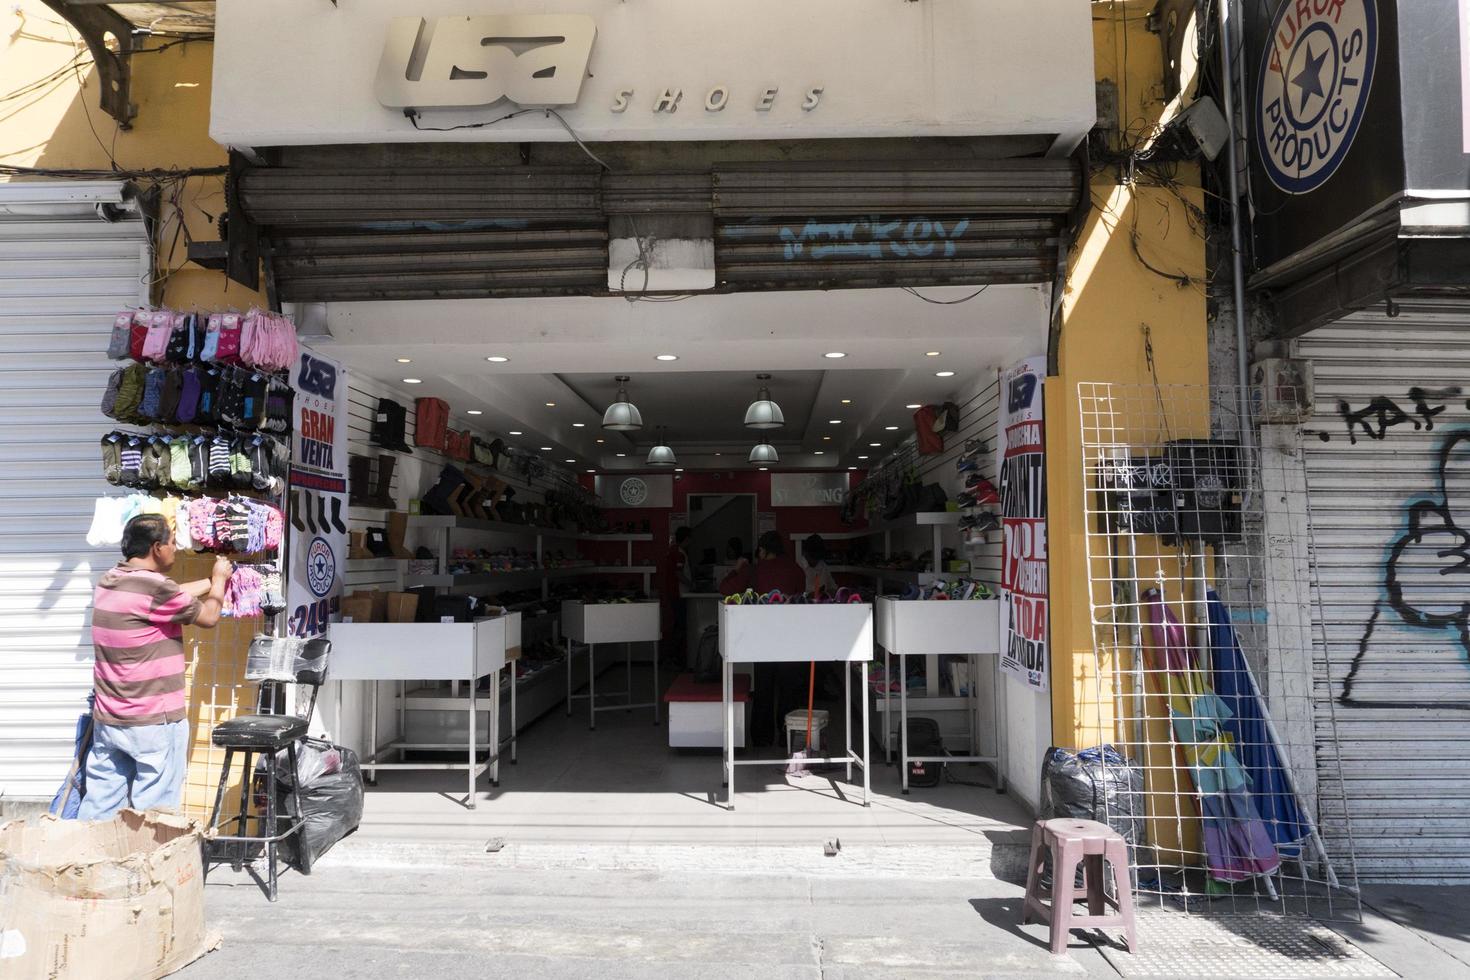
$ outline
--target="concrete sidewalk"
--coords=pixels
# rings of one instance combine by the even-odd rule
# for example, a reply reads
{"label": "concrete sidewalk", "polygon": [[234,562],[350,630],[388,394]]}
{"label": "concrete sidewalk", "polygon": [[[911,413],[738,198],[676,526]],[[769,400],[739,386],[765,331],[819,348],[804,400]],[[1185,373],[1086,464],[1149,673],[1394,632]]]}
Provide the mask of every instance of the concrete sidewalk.
{"label": "concrete sidewalk", "polygon": [[761,848],[746,861],[739,848],[673,848],[665,853],[627,848],[508,844],[497,853],[486,853],[484,843],[392,845],[349,838],[332,851],[310,877],[287,873],[276,905],[269,904],[249,877],[219,866],[209,875],[209,922],[223,934],[223,947],[176,975],[186,980],[257,977],[267,963],[272,974],[361,978],[439,976],[596,978],[601,979],[669,977],[857,980],[863,978],[1130,976],[1341,976],[1470,977],[1465,889],[1449,889],[1428,899],[1423,892],[1384,890],[1361,924],[1335,925],[1336,933],[1303,921],[1248,916],[1225,920],[1153,910],[1140,915],[1142,955],[1134,958],[1105,939],[1074,933],[1068,956],[1050,956],[1043,925],[1019,926],[1021,885],[976,873],[977,864],[908,848],[852,846],[830,859],[815,848]]}

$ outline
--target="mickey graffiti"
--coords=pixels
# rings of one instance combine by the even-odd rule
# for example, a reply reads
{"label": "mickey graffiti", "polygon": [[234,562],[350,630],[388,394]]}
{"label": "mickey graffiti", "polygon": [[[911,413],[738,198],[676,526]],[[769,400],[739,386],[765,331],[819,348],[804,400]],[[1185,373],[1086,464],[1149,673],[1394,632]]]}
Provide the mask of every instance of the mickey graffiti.
{"label": "mickey graffiti", "polygon": [[[1437,466],[1438,489],[1434,497],[1409,503],[1405,530],[1390,546],[1384,577],[1385,598],[1376,601],[1338,700],[1343,704],[1361,707],[1404,707],[1405,702],[1355,696],[1354,686],[1361,686],[1374,649],[1374,636],[1385,628],[1385,608],[1410,628],[1448,632],[1470,665],[1470,498],[1470,430],[1451,432],[1440,447]],[[1435,700],[1436,707],[1470,710],[1470,698]],[[1394,668],[1380,652],[1375,669]]]}

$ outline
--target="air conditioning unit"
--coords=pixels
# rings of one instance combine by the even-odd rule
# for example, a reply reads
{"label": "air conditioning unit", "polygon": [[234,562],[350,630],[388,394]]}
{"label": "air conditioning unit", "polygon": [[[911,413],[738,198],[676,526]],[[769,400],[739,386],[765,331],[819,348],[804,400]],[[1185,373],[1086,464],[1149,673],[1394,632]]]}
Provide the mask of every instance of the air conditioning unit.
{"label": "air conditioning unit", "polygon": [[1253,418],[1257,423],[1276,424],[1297,424],[1307,421],[1313,414],[1314,392],[1312,363],[1307,360],[1287,358],[1263,358],[1251,367],[1251,393]]}

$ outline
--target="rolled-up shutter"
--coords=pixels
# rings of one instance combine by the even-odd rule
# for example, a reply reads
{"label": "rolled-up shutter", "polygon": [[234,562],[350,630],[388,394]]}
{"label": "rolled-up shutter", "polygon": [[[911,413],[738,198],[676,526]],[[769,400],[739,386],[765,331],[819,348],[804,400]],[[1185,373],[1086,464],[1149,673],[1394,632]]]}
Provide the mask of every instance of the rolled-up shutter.
{"label": "rolled-up shutter", "polygon": [[732,291],[919,285],[1048,282],[1055,274],[1058,238],[1081,197],[1080,170],[1071,160],[1012,159],[923,164],[726,164],[698,171],[611,173],[577,167],[340,169],[304,167],[246,167],[233,190],[242,213],[264,233],[280,299],[296,302],[516,295],[594,295],[607,293],[609,218],[623,215],[639,238],[657,237],[664,225],[637,223],[641,216],[689,218],[674,237],[713,237],[717,286]]}
{"label": "rolled-up shutter", "polygon": [[75,724],[91,686],[90,599],[95,576],[118,559],[117,547],[91,548],[86,541],[95,498],[110,489],[100,475],[99,438],[114,424],[97,409],[112,364],[104,357],[112,320],[117,311],[147,302],[150,253],[143,220],[125,201],[121,182],[0,183],[0,469],[0,744],[0,798],[13,799],[49,798],[61,782],[70,761]]}
{"label": "rolled-up shutter", "polygon": [[586,169],[524,168],[341,170],[267,167],[245,170],[235,192],[246,215],[267,233],[280,299],[295,302],[523,295],[581,294],[606,287],[607,237],[598,171]]}
{"label": "rolled-up shutter", "polygon": [[1027,159],[902,166],[870,165],[717,168],[714,177],[717,276],[720,284],[743,289],[861,287],[939,284],[1040,283],[1055,276],[1058,237],[1069,213],[1077,207],[1082,185],[1075,162]]}

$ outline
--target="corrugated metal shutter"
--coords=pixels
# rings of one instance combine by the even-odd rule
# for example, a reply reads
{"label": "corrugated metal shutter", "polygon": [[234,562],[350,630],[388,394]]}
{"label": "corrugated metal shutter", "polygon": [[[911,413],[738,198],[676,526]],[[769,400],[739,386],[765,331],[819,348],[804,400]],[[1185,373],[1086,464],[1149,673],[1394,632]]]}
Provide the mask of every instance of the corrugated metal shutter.
{"label": "corrugated metal shutter", "polygon": [[[98,440],[112,425],[97,409],[112,364],[104,357],[112,318],[118,310],[146,302],[151,263],[147,237],[140,216],[123,208],[123,184],[52,183],[0,184],[0,488],[0,679],[0,797],[7,799],[50,798],[69,765],[75,723],[91,685],[90,600],[95,575],[116,560],[116,548],[92,549],[86,541],[95,498],[111,488],[101,479]],[[101,220],[98,206],[116,220]]]}
{"label": "corrugated metal shutter", "polygon": [[595,295],[607,292],[609,216],[618,215],[708,216],[714,227],[717,283],[729,290],[1048,282],[1054,276],[1059,233],[1081,198],[1082,178],[1075,160],[1008,159],[925,164],[856,163],[836,165],[766,164],[722,165],[700,172],[607,173],[576,167],[339,169],[302,167],[246,167],[233,188],[240,206],[269,242],[279,295],[286,302],[520,295]]}
{"label": "corrugated metal shutter", "polygon": [[1054,277],[1059,234],[1068,214],[1077,207],[1082,187],[1076,163],[1069,160],[998,160],[902,167],[877,165],[717,168],[714,177],[716,268],[720,284],[743,289],[836,288],[942,284],[1041,283]]}
{"label": "corrugated metal shutter", "polygon": [[[1470,878],[1470,647],[1463,628],[1470,613],[1470,565],[1463,565],[1470,523],[1470,304],[1441,303],[1407,306],[1394,318],[1366,312],[1317,330],[1296,341],[1297,353],[1315,364],[1316,414],[1304,441],[1326,642],[1316,650],[1318,738],[1331,738],[1327,710],[1335,710],[1344,779],[1324,772],[1320,807],[1329,849],[1342,853],[1349,818],[1363,880],[1441,880]],[[1420,544],[1411,539],[1411,507],[1422,500],[1437,507],[1422,512]],[[1422,625],[1423,614],[1441,617],[1444,625]]]}

